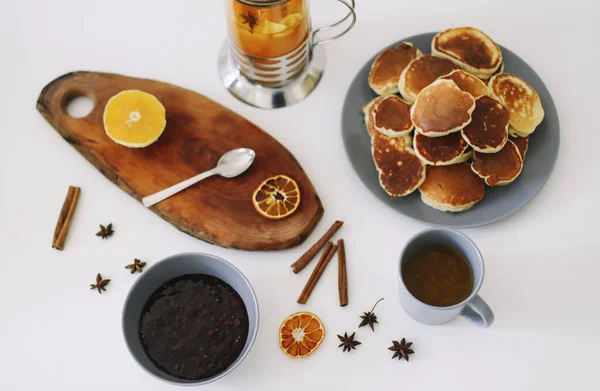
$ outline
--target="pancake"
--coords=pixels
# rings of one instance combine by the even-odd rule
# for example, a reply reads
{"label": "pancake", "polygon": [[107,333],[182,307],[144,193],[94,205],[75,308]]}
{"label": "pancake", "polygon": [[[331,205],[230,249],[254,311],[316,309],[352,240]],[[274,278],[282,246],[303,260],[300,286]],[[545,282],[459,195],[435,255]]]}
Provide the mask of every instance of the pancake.
{"label": "pancake", "polygon": [[384,97],[379,96],[370,101],[362,107],[362,111],[364,115],[363,123],[364,123],[368,134],[372,137],[377,133],[374,126],[374,118],[372,108],[376,106]]}
{"label": "pancake", "polygon": [[371,88],[379,95],[386,95],[393,94],[398,92],[398,81],[402,72],[411,61],[418,57],[422,56],[421,51],[408,42],[403,43],[391,48],[384,50],[375,60],[372,65],[368,81]]}
{"label": "pancake", "polygon": [[374,124],[376,130],[389,137],[395,137],[404,136],[410,134],[414,127],[410,117],[410,110],[412,105],[395,95],[391,95],[386,97],[378,102],[374,107]]}
{"label": "pancake", "polygon": [[403,138],[390,138],[383,135],[376,135],[372,140],[372,153],[375,165],[379,173],[379,181],[381,186],[391,197],[395,198],[405,196],[412,193],[425,181],[426,167],[410,147],[406,147]]}
{"label": "pancake", "polygon": [[437,34],[432,41],[432,54],[438,57],[448,59],[462,69],[483,78],[488,77],[494,74],[500,66],[502,62],[502,54],[497,44],[488,36],[481,31],[471,27],[460,27],[446,30]]}
{"label": "pancake", "polygon": [[467,143],[458,132],[442,137],[426,137],[419,133],[415,132],[413,143],[413,147],[418,157],[427,165],[450,165],[464,162],[471,158],[472,154]]}
{"label": "pancake", "polygon": [[404,70],[399,78],[398,89],[404,99],[411,103],[414,102],[417,96],[421,90],[435,81],[439,77],[449,73],[457,68],[451,61],[428,55],[424,55],[412,61]]}
{"label": "pancake", "polygon": [[468,163],[462,163],[458,164],[445,166],[428,166],[427,169],[426,179],[419,189],[421,194],[422,201],[433,208],[443,211],[454,212],[461,212],[469,209],[484,197],[485,191],[484,181],[475,174]]}
{"label": "pancake", "polygon": [[501,73],[491,78],[488,86],[493,97],[499,100],[510,112],[510,125],[514,130],[514,134],[523,137],[530,135],[542,121],[544,117],[544,111],[538,94],[531,86],[522,79],[514,75],[507,73]]}
{"label": "pancake", "polygon": [[510,139],[517,147],[519,151],[520,156],[524,161],[528,149],[529,141],[529,137],[515,137],[511,136]]}
{"label": "pancake", "polygon": [[471,122],[471,115],[475,107],[475,100],[470,94],[460,90],[456,84],[450,80],[438,80],[423,89],[419,94],[411,110],[411,118],[415,126],[416,131],[428,137],[438,137],[459,131]]}
{"label": "pancake", "polygon": [[362,113],[366,115],[371,107],[372,106],[378,103],[384,99],[386,97],[382,96],[378,96],[362,106]]}
{"label": "pancake", "polygon": [[466,126],[461,131],[462,136],[475,151],[482,153],[494,153],[498,152],[504,147],[508,140],[508,125],[510,117],[509,111],[499,101],[487,96],[482,96],[476,100],[476,107],[472,114],[472,121]]}
{"label": "pancake", "polygon": [[[364,119],[367,132],[368,132],[372,139],[376,137],[384,139],[391,139],[391,138],[376,130],[375,125],[375,110],[378,104],[387,97],[377,97],[362,108],[365,113],[365,119]],[[394,137],[397,141],[396,140],[396,145],[403,148],[412,147],[412,137],[409,135],[402,135]]]}
{"label": "pancake", "polygon": [[463,91],[471,94],[475,98],[486,95],[490,95],[490,92],[486,84],[477,77],[471,74],[461,70],[455,70],[447,75],[440,77],[440,79],[445,79],[454,81],[457,86]]}
{"label": "pancake", "polygon": [[484,154],[477,152],[474,153],[473,160],[471,166],[472,170],[479,176],[484,179],[489,186],[500,186],[512,183],[521,173],[523,166],[523,160],[517,147],[513,142],[509,140],[504,148],[500,152],[493,154]]}
{"label": "pancake", "polygon": [[368,103],[364,106],[363,106],[362,110],[365,116],[364,121],[367,131],[372,138],[377,132],[374,125],[374,115],[372,109],[380,102],[385,98],[383,97],[377,97]]}

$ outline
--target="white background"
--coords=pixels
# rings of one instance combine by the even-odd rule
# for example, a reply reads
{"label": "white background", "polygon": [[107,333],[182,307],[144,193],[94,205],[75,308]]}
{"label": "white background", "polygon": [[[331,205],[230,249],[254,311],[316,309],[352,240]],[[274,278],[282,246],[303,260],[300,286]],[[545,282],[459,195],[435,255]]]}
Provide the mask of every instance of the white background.
{"label": "white background", "polygon": [[[598,83],[598,6],[592,1],[506,0],[502,1],[358,0],[359,22],[352,33],[327,47],[328,69],[316,92],[296,107],[266,112],[243,105],[221,88],[215,58],[225,34],[222,0],[154,1],[145,0],[59,1],[0,0],[0,390],[163,390],[176,388],[148,376],[131,358],[121,337],[120,318],[124,298],[136,277],[122,267],[136,257],[153,263],[174,253],[190,251],[209,252],[230,260],[246,274],[257,292],[261,311],[260,332],[248,358],[231,374],[205,390],[411,389],[416,390],[597,390],[600,343],[600,270],[598,146],[600,142]],[[398,305],[395,270],[399,251],[408,238],[426,227],[390,210],[365,189],[351,168],[341,140],[340,115],[345,92],[358,69],[381,48],[406,36],[461,25],[475,25],[526,60],[545,82],[554,97],[561,123],[561,147],[557,167],[542,193],[517,215],[490,226],[464,231],[478,243],[486,259],[487,273],[481,294],[496,311],[496,324],[483,331],[461,319],[442,327],[426,327],[411,320]],[[195,90],[238,112],[271,133],[298,158],[320,194],[327,212],[308,242],[296,249],[277,253],[245,253],[212,246],[181,233],[143,207],[104,178],[53,130],[34,108],[42,86],[58,76],[74,70],[96,70],[162,80]],[[347,244],[351,305],[342,309],[337,304],[337,267],[329,267],[306,307],[295,303],[311,269],[295,276],[288,266],[337,219],[346,221],[341,233]],[[282,318],[302,308],[320,314],[329,334],[318,352],[306,360],[289,360],[278,348],[277,331]],[[82,187],[82,194],[64,252],[51,249],[51,236],[69,184]],[[360,314],[381,297],[386,297],[376,311],[381,323],[374,333],[363,327],[356,335],[363,344],[351,354],[341,354],[335,334],[356,330]],[[313,22],[318,27],[343,15],[343,9],[332,0],[313,1]],[[391,360],[390,341],[404,337],[415,343],[410,363]],[[88,290],[97,272],[113,280],[104,295]],[[100,223],[114,222],[116,234],[105,242],[94,236]]]}

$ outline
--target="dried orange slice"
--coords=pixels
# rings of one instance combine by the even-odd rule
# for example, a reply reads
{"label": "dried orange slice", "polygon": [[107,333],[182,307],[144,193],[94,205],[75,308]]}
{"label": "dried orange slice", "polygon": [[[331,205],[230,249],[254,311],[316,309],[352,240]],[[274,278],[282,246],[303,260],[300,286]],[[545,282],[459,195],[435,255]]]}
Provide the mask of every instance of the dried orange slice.
{"label": "dried orange slice", "polygon": [[296,358],[303,358],[307,357],[311,354],[319,347],[325,336],[325,330],[323,324],[317,316],[308,312],[299,312],[291,315],[282,322],[279,332],[280,343],[280,347],[289,357]]}
{"label": "dried orange slice", "polygon": [[300,192],[297,183],[292,179],[284,175],[279,175],[266,179],[255,191],[253,197],[253,204],[256,210],[262,215],[270,219],[282,219],[294,213],[300,204]]}
{"label": "dried orange slice", "polygon": [[154,96],[148,93],[137,90],[127,90],[121,92],[110,99],[106,105],[103,118],[105,130],[107,134],[112,140],[121,145],[131,148],[140,148],[148,146],[157,140],[164,131],[166,124],[166,110],[159,100]]}

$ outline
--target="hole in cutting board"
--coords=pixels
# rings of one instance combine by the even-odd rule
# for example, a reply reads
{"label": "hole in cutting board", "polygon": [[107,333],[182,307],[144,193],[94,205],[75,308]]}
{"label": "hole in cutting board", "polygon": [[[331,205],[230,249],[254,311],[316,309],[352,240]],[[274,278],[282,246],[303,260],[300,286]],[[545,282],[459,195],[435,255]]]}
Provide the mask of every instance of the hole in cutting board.
{"label": "hole in cutting board", "polygon": [[84,96],[76,96],[68,101],[66,107],[67,114],[73,118],[82,118],[88,115],[92,110],[94,106],[94,102],[90,97]]}

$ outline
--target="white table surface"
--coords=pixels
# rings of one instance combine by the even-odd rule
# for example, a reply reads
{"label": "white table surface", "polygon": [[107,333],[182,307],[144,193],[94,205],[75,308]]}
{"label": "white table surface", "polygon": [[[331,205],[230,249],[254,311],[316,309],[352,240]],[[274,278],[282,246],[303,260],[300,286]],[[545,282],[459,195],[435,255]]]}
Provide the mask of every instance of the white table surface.
{"label": "white table surface", "polygon": [[[359,22],[349,35],[327,47],[328,69],[316,92],[300,105],[277,111],[261,111],[238,102],[221,87],[216,68],[216,55],[225,33],[222,1],[40,0],[0,1],[0,160],[0,390],[164,390],[177,388],[153,379],[134,363],[123,342],[119,320],[124,299],[136,277],[122,267],[136,257],[153,263],[169,255],[189,251],[207,252],[229,259],[245,273],[257,292],[261,310],[260,329],[256,343],[246,360],[230,375],[204,389],[208,390],[410,389],[417,390],[599,390],[600,336],[599,186],[597,149],[600,142],[598,119],[599,8],[593,1],[357,0]],[[340,114],[346,90],[358,69],[379,49],[405,36],[462,25],[475,25],[524,58],[537,71],[553,95],[561,121],[561,147],[557,167],[542,193],[517,215],[490,226],[464,231],[478,243],[486,259],[487,273],[481,294],[495,310],[496,322],[489,330],[478,329],[462,318],[442,327],[421,326],[403,312],[397,299],[395,270],[399,251],[408,238],[426,227],[407,219],[382,205],[360,182],[348,162],[341,139]],[[218,248],[183,234],[153,214],[108,181],[57,134],[35,109],[36,98],[47,81],[73,70],[97,70],[162,80],[193,89],[236,111],[273,134],[298,158],[319,192],[327,212],[304,246],[280,253],[248,253]],[[288,266],[338,218],[346,221],[341,233],[347,244],[351,305],[342,309],[337,304],[337,267],[329,267],[306,307],[295,303],[309,272],[296,277]],[[319,351],[307,360],[289,360],[278,348],[277,331],[281,320],[294,311],[307,309],[321,315],[329,334]],[[82,194],[64,252],[51,249],[51,237],[69,184],[82,187]],[[360,316],[378,297],[385,297],[376,312],[381,322],[374,333],[363,327],[356,335],[363,344],[351,354],[341,354],[335,334],[356,330]],[[333,0],[313,1],[313,23],[320,26],[344,13]],[[387,347],[402,336],[415,343],[410,363],[393,361]],[[113,280],[104,295],[88,290],[97,272]],[[116,234],[105,242],[94,236],[99,224],[113,222]]]}

